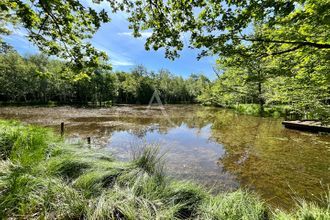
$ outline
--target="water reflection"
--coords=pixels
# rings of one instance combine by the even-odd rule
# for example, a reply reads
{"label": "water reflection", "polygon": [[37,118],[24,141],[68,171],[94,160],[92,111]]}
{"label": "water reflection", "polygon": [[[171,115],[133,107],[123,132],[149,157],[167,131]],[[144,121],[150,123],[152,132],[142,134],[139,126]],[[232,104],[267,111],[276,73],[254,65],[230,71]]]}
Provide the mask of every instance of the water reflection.
{"label": "water reflection", "polygon": [[167,106],[166,110],[170,119],[164,119],[160,109],[154,108],[148,110],[142,106],[125,106],[108,109],[78,109],[66,107],[54,108],[0,108],[0,117],[20,119],[29,123],[35,123],[52,127],[56,130],[61,121],[65,121],[67,137],[75,137],[84,138],[88,136],[92,137],[94,145],[106,147],[120,159],[127,159],[132,146],[141,145],[151,143],[159,145],[163,151],[167,151],[167,162],[168,172],[177,178],[192,179],[214,187],[218,190],[228,190],[237,188],[238,186],[247,187],[256,191],[271,204],[285,207],[291,204],[293,195],[300,196],[311,199],[321,193],[330,182],[330,136],[307,133],[284,129],[280,119],[262,118],[237,114],[228,110],[195,106]]}
{"label": "water reflection", "polygon": [[131,151],[137,146],[144,146],[146,143],[156,145],[161,147],[161,151],[165,153],[167,172],[171,175],[183,179],[192,179],[211,186],[217,186],[217,190],[230,190],[237,187],[237,183],[232,175],[224,171],[222,167],[217,165],[217,160],[224,155],[224,150],[222,145],[211,139],[211,123],[201,128],[190,128],[184,123],[176,127],[161,130],[159,126],[151,126],[147,129],[142,130],[138,133],[133,131],[117,131],[113,132],[107,144],[108,148],[118,157],[122,159],[127,159],[129,156]]}

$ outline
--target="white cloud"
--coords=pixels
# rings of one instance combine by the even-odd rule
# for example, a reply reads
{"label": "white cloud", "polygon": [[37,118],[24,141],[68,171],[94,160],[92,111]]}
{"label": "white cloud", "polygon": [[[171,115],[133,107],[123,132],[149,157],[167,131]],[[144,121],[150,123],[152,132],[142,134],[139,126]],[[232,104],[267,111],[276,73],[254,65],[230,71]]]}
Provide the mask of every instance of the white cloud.
{"label": "white cloud", "polygon": [[114,66],[132,66],[136,65],[134,63],[129,61],[125,61],[111,60],[111,57],[110,59],[110,63]]}
{"label": "white cloud", "polygon": [[121,32],[116,34],[119,34],[117,35],[126,36],[132,36],[132,32]]}
{"label": "white cloud", "polygon": [[12,30],[13,34],[21,37],[26,37],[27,36],[27,32],[26,31],[21,29],[16,28]]}
{"label": "white cloud", "polygon": [[15,26],[11,24],[8,24],[3,28],[7,29],[11,32],[10,35],[13,35],[21,37],[25,37],[27,36],[27,32],[22,25],[17,25]]}
{"label": "white cloud", "polygon": [[[112,12],[112,8],[110,5],[110,1],[112,0],[107,0],[99,1],[99,2],[96,0],[95,1],[91,0],[82,0],[81,3],[86,7],[90,7],[99,12],[104,9],[107,13],[108,11],[108,15],[111,15],[111,18],[115,17],[123,19],[127,19],[128,18],[128,14],[124,12],[120,11],[116,12],[116,14],[113,14]],[[121,0],[117,1],[119,2],[123,1]]]}
{"label": "white cloud", "polygon": [[[152,32],[141,32],[140,35],[141,33],[141,38],[147,38],[151,36],[152,34]],[[116,34],[123,36],[127,36],[134,37],[132,32],[121,32]]]}
{"label": "white cloud", "polygon": [[96,41],[92,42],[93,46],[99,50],[103,51],[107,53],[110,59],[110,63],[114,66],[134,66],[135,64],[135,63],[131,61],[131,59],[125,56],[110,50],[105,46],[100,44],[100,42],[94,42]]}
{"label": "white cloud", "polygon": [[111,11],[110,3],[106,1],[97,2],[96,0],[95,2],[92,0],[83,0],[82,3],[85,7],[86,6],[93,8],[94,10],[101,11],[103,9],[109,11]]}

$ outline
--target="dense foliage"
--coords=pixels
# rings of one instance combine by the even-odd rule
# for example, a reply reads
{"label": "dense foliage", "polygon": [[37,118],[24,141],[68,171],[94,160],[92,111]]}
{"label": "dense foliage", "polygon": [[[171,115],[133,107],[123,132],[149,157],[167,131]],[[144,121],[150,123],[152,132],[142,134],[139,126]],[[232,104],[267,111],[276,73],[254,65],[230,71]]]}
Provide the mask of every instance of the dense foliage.
{"label": "dense foliage", "polygon": [[[220,73],[217,80],[198,98],[202,103],[207,104],[225,106],[233,106],[237,104],[259,104],[257,111],[261,114],[265,113],[265,107],[278,106],[284,107],[282,111],[286,111],[295,114],[297,118],[314,119],[320,119],[326,122],[330,122],[330,76],[329,71],[330,63],[328,58],[329,52],[320,50],[314,53],[309,53],[309,50],[298,52],[282,54],[281,56],[272,56],[261,57],[257,55],[263,51],[263,45],[258,43],[252,43],[246,50],[242,50],[240,54],[233,54],[220,57],[217,62],[217,68]],[[256,54],[249,51],[256,51]]]}
{"label": "dense foliage", "polygon": [[[165,103],[195,102],[197,96],[200,103],[233,107],[243,103],[258,104],[256,111],[262,114],[272,105],[281,106],[302,118],[318,118],[329,122],[330,48],[330,27],[329,0],[249,1],[161,1],[157,0],[143,1],[127,0],[121,1],[95,0],[94,4],[107,1],[112,12],[124,11],[128,14],[129,26],[135,37],[139,37],[143,31],[151,31],[152,35],[146,39],[146,50],[164,48],[166,57],[175,58],[184,47],[181,35],[190,39],[188,45],[193,48],[201,49],[200,56],[209,55],[219,56],[217,69],[221,71],[217,80],[211,86],[204,76],[192,76],[188,79],[174,76],[163,69],[156,74],[139,67],[129,73],[109,73],[110,66],[103,61],[107,58],[105,54],[96,50],[88,41],[103,22],[109,22],[109,11],[95,10],[78,0],[62,1],[24,1],[20,0],[10,1],[6,0],[0,4],[1,14],[0,35],[10,34],[15,26],[27,28],[29,39],[37,45],[39,49],[49,55],[56,55],[71,61],[76,65],[69,66],[57,61],[43,61],[41,57],[20,58],[14,54],[1,56],[1,83],[4,85],[0,93],[2,101],[74,102],[147,103],[156,89]],[[1,40],[1,51],[9,53],[10,47]],[[97,65],[100,70],[95,72]]]}
{"label": "dense foliage", "polygon": [[[330,50],[329,33],[329,10],[330,4],[328,0],[285,0],[274,1],[244,0],[220,0],[216,1],[208,0],[174,1],[153,0],[145,1],[141,0],[133,1],[127,0],[123,1],[103,0],[109,2],[113,6],[120,4],[129,12],[129,20],[135,36],[140,36],[141,32],[147,30],[153,32],[146,42],[146,49],[154,49],[165,48],[167,57],[174,58],[178,56],[178,52],[184,48],[183,35],[189,39],[189,46],[195,48],[202,49],[201,56],[209,54],[224,56],[235,53],[239,54],[242,48],[246,49],[251,42],[262,43],[265,47],[263,51],[253,51],[254,54],[265,55],[283,54],[295,51],[307,50],[313,53],[319,50]],[[256,24],[261,25],[262,32],[252,30]]]}
{"label": "dense foliage", "polygon": [[[174,58],[178,56],[178,51],[183,49],[184,45],[181,37],[183,34],[190,38],[189,46],[202,49],[201,55],[211,54],[216,55],[224,55],[238,53],[250,42],[257,42],[265,44],[265,50],[258,55],[284,54],[289,52],[307,50],[313,53],[319,50],[330,49],[329,35],[329,10],[330,4],[328,0],[300,0],[272,1],[242,0],[238,1],[228,0],[211,1],[203,0],[184,1],[142,0],[94,0],[93,3],[108,2],[112,13],[119,11],[125,11],[129,16],[130,27],[135,37],[141,36],[141,32],[148,30],[152,31],[152,35],[146,41],[146,49],[154,49],[165,48],[167,57]],[[54,1],[36,0],[17,0],[11,1],[5,0],[0,3],[1,17],[0,35],[9,34],[12,29],[8,28],[8,24],[13,25],[19,24],[28,30],[28,38],[37,45],[41,51],[71,59],[81,68],[84,64],[91,66],[99,65],[100,57],[106,58],[105,54],[96,50],[88,41],[97,30],[103,22],[110,22],[109,11],[97,11],[78,0]],[[256,24],[261,25],[262,32],[257,32],[250,29]]]}
{"label": "dense foliage", "polygon": [[[240,12],[248,14],[249,8],[253,11],[253,7],[259,4],[260,10],[251,21],[249,30],[245,30],[249,34],[242,34],[240,40],[218,47],[212,43],[208,49],[220,55],[217,62],[217,70],[221,73],[216,81],[199,99],[202,103],[226,106],[233,106],[238,109],[264,114],[275,106],[283,112],[290,112],[298,118],[311,119],[320,119],[326,123],[330,122],[330,108],[329,104],[330,90],[330,60],[329,15],[325,8],[329,8],[329,1],[288,1],[277,9],[282,12],[275,11],[277,3],[266,2],[260,3],[252,1],[248,3],[243,1],[241,7],[249,7],[242,11],[235,9],[235,15],[240,16]],[[243,104],[257,104],[254,110],[247,109],[252,106],[239,106]],[[235,36],[240,33],[239,28],[233,32]],[[211,35],[209,42],[214,40]],[[210,21],[207,25],[213,25]],[[224,37],[226,33],[219,35]]]}
{"label": "dense foliage", "polygon": [[56,60],[52,60],[43,55],[35,55],[24,58],[15,52],[0,54],[0,84],[2,85],[0,89],[0,101],[6,102],[23,103],[44,103],[53,102],[71,104],[87,104],[89,101],[99,105],[118,103],[148,104],[156,90],[163,103],[194,103],[196,98],[210,82],[205,76],[193,74],[186,79],[179,76],[175,76],[166,70],[161,70],[157,73],[149,71],[142,66],[134,67],[131,72],[113,72],[106,68],[85,68],[78,74],[63,62]]}
{"label": "dense foliage", "polygon": [[[0,54],[0,101],[7,103],[54,104],[91,104],[100,106],[125,103],[130,104],[148,104],[155,92],[163,103],[198,103],[218,106],[233,107],[240,111],[255,114],[262,114],[267,115],[275,113],[281,115],[292,112],[299,118],[320,119],[325,122],[329,121],[329,102],[330,80],[325,61],[312,65],[315,59],[314,55],[307,55],[305,68],[299,68],[300,62],[292,64],[294,69],[288,69],[283,74],[282,59],[266,58],[261,59],[249,58],[238,55],[223,57],[218,60],[218,78],[212,82],[204,76],[193,74],[186,79],[172,74],[167,70],[161,70],[157,72],[149,71],[142,66],[137,66],[129,72],[113,72],[107,68],[85,68],[78,74],[62,61],[51,59],[44,55],[34,55],[25,58],[14,52]],[[291,54],[290,59],[298,58]],[[239,105],[241,104],[252,104],[251,106]]]}
{"label": "dense foliage", "polygon": [[157,152],[157,148],[148,147],[137,152],[131,162],[119,162],[114,160],[110,154],[81,145],[68,145],[59,140],[53,133],[46,129],[29,125],[25,126],[17,122],[0,121],[0,219],[146,219],[263,219],[330,219],[329,201],[330,197],[321,198],[318,204],[308,203],[301,200],[295,210],[289,213],[280,210],[270,211],[258,197],[242,190],[225,194],[212,195],[200,186],[189,182],[176,181],[164,175],[162,157]]}
{"label": "dense foliage", "polygon": [[50,55],[55,55],[70,61],[75,64],[74,68],[80,68],[88,66],[93,67],[100,65],[101,61],[105,60],[108,58],[105,52],[99,51],[88,41],[99,28],[102,23],[109,22],[110,19],[104,10],[98,12],[92,8],[84,6],[79,0],[58,1],[38,0],[39,1],[31,0],[2,0],[0,3],[0,49],[4,50],[8,49],[8,44],[2,40],[1,36],[10,34],[16,28],[24,27],[27,31],[27,35],[30,41],[34,43],[41,51]]}

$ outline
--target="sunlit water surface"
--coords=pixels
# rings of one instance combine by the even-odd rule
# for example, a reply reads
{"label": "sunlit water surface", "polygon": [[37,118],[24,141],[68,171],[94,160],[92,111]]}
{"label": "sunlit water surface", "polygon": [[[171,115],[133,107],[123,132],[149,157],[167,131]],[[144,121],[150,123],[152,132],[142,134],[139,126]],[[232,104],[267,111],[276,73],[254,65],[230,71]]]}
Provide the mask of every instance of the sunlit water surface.
{"label": "sunlit water surface", "polygon": [[166,106],[164,111],[158,107],[148,108],[144,106],[124,106],[107,109],[91,109],[64,107],[48,108],[16,107],[0,107],[0,118],[19,119],[28,123],[38,124],[52,128],[58,132],[60,122],[65,122],[65,133],[68,141],[84,140],[91,136],[93,146],[107,149],[120,160],[128,160],[136,149],[148,145],[159,148],[166,162],[166,171],[169,175],[179,179],[190,179],[205,185],[215,191],[228,191],[243,187],[258,192],[270,205],[282,207],[291,207],[294,197],[303,197],[311,200],[325,192],[330,182],[330,136],[296,131],[283,128],[281,124],[281,119],[263,118],[238,114],[229,110],[186,105]]}

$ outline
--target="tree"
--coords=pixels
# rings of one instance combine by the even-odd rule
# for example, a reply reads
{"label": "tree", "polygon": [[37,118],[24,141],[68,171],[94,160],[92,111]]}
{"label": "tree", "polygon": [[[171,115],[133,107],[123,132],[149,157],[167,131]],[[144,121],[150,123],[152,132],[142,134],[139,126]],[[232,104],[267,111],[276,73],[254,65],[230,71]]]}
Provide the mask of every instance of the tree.
{"label": "tree", "polygon": [[208,78],[201,74],[197,75],[198,74],[191,74],[187,80],[186,87],[187,87],[187,91],[189,95],[189,101],[194,102],[198,101],[196,99],[196,98],[201,95],[208,86],[210,82],[210,81]]}
{"label": "tree", "polygon": [[[248,42],[264,42],[270,50],[259,54],[263,56],[287,53],[305,48],[311,49],[330,50],[330,44],[329,38],[330,34],[329,10],[330,4],[329,0],[286,0],[288,1],[230,0],[215,1],[207,0],[179,1],[147,0],[149,1],[138,0],[136,1],[114,1],[106,0],[112,5],[120,4],[122,8],[130,12],[129,20],[131,23],[130,27],[136,37],[140,36],[142,31],[147,30],[151,30],[152,34],[146,41],[146,49],[152,48],[156,50],[160,48],[165,48],[167,58],[174,58],[178,56],[178,51],[182,50],[184,46],[181,36],[190,37],[189,46],[196,48],[202,49],[201,56],[209,54],[224,55],[234,53],[239,53],[242,46],[248,45]],[[252,29],[254,25],[261,26],[263,31],[256,32]]]}
{"label": "tree", "polygon": [[[298,54],[295,56],[290,56],[294,64],[296,60],[300,60],[299,65],[294,65],[291,69],[291,71],[287,71],[285,75],[280,75],[268,80],[265,84],[266,91],[265,96],[266,104],[282,104],[290,106],[291,112],[302,118],[309,119],[320,119],[324,122],[330,122],[330,108],[329,104],[330,90],[330,74],[326,71],[330,68],[326,65],[326,62],[318,61],[318,56],[314,54],[306,54],[303,58]],[[280,66],[284,64],[277,64],[279,70],[283,70]],[[280,60],[275,60],[272,62],[282,62],[281,58]]]}
{"label": "tree", "polygon": [[322,51],[310,54],[304,52],[288,53],[282,56],[268,57],[260,57],[255,55],[258,53],[251,53],[252,50],[257,51],[262,49],[263,43],[255,42],[245,50],[242,50],[240,54],[232,54],[231,56],[221,57],[218,60],[218,66],[223,72],[210,88],[205,91],[197,99],[203,103],[227,106],[232,106],[236,103],[258,103],[261,115],[263,113],[265,105],[268,109],[273,105],[284,105],[301,118],[312,119],[320,119],[325,122],[329,120],[330,114],[329,108],[330,86],[329,61],[324,59],[325,53]]}
{"label": "tree", "polygon": [[157,85],[156,89],[160,92],[160,95],[164,102],[164,103],[168,103],[170,100],[170,96],[172,95],[171,86],[172,88],[171,84],[173,76],[171,75],[170,71],[165,69],[161,69],[158,73],[156,80],[157,80]]}
{"label": "tree", "polygon": [[[38,54],[26,57],[20,56],[16,51],[4,54],[0,54],[0,85],[0,101],[17,103],[18,102],[46,104],[55,102],[60,103],[74,103],[87,104],[91,102],[95,105],[101,106],[116,103],[134,103],[147,104],[152,96],[155,89],[162,90],[162,100],[171,103],[192,102],[196,97],[195,93],[189,95],[186,87],[188,80],[183,79],[182,77],[174,76],[168,71],[161,70],[158,74],[150,72],[143,66],[138,66],[132,69],[131,72],[120,72],[114,73],[107,68],[85,68],[81,69],[79,74],[63,61],[58,60],[54,60],[43,54]],[[200,80],[196,78],[196,81],[189,81],[191,87],[202,90]]]}
{"label": "tree", "polygon": [[[202,49],[200,56],[209,54],[224,55],[235,53],[240,53],[241,48],[252,42],[261,42],[265,43],[265,49],[259,56],[279,55],[296,51],[304,51],[310,53],[314,53],[319,50],[329,51],[330,47],[329,8],[330,4],[329,0],[282,0],[278,1],[240,0],[223,0],[219,1],[203,0],[181,1],[145,0],[93,0],[97,3],[108,1],[113,13],[119,10],[129,13],[130,27],[133,31],[134,36],[139,37],[144,30],[151,30],[152,34],[147,40],[145,45],[146,49],[154,49],[165,48],[165,55],[169,58],[174,58],[178,56],[178,51],[182,50],[184,46],[181,35],[190,38],[189,47]],[[27,29],[29,39],[38,46],[40,50],[51,55],[55,55],[74,61],[78,68],[85,66],[97,66],[101,60],[106,58],[106,54],[97,50],[87,41],[98,29],[102,23],[110,21],[108,13],[104,10],[98,12],[92,8],[84,6],[79,0],[56,1],[52,0],[3,0],[0,4],[1,15],[0,34],[9,34],[8,24],[15,25],[20,24]],[[253,30],[256,25],[260,31]]]}
{"label": "tree", "polygon": [[29,66],[27,66],[25,61],[19,54],[15,53],[10,53],[6,55],[0,55],[0,82],[1,86],[0,91],[0,95],[4,97],[5,100],[17,101],[21,101],[22,99],[26,100],[27,96],[26,90],[29,85],[29,81],[31,80],[28,75],[29,71]]}
{"label": "tree", "polygon": [[9,35],[13,28],[7,28],[15,26],[24,27],[28,32],[28,39],[32,42],[43,52],[49,55],[55,55],[70,60],[74,63],[76,68],[81,68],[85,66],[95,67],[99,65],[101,61],[107,59],[107,55],[103,52],[97,50],[87,41],[98,29],[103,22],[109,22],[110,20],[105,10],[98,12],[90,7],[86,7],[78,0],[66,0],[62,1],[48,0],[4,0],[0,2],[0,17],[1,21],[0,28],[0,42],[2,42],[1,35]]}

